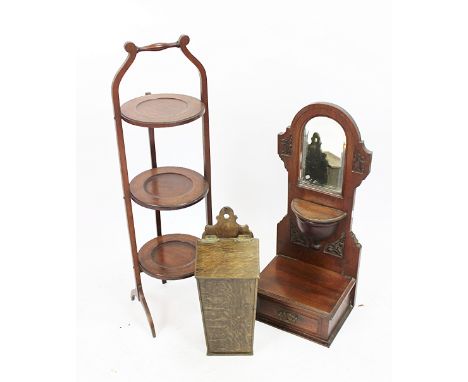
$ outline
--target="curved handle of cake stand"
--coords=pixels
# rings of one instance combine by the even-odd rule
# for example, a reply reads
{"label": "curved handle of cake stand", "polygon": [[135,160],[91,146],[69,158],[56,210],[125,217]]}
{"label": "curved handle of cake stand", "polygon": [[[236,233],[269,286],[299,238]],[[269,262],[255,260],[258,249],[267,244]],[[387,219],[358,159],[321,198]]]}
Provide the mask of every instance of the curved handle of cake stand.
{"label": "curved handle of cake stand", "polygon": [[135,54],[140,52],[151,51],[159,51],[164,50],[170,48],[181,48],[181,46],[186,46],[190,42],[190,38],[186,35],[181,35],[178,40],[178,41],[170,43],[156,43],[148,45],[141,47],[137,47],[133,42],[129,42],[125,43],[124,47],[127,52]]}

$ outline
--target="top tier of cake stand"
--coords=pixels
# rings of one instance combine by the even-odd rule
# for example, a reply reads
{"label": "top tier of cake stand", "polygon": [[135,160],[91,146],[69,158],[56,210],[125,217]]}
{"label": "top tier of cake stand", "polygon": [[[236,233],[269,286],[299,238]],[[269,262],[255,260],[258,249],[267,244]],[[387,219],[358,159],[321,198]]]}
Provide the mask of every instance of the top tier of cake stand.
{"label": "top tier of cake stand", "polygon": [[133,125],[152,128],[168,127],[182,125],[193,121],[199,118],[204,114],[205,110],[204,104],[199,100],[190,96],[179,94],[149,94],[144,96],[135,98],[125,103],[121,107],[121,114],[123,120]]}

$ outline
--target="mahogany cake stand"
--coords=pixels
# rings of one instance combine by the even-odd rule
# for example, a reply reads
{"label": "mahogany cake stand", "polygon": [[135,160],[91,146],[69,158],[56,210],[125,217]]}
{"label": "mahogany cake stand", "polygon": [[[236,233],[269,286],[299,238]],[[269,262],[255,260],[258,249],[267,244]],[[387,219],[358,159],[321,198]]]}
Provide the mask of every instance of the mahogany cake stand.
{"label": "mahogany cake stand", "polygon": [[[162,235],[160,211],[168,211],[186,208],[204,199],[206,200],[206,224],[212,225],[211,173],[207,81],[206,72],[203,66],[186,47],[190,40],[188,36],[182,35],[176,43],[160,43],[139,47],[129,41],[123,46],[129,55],[115,76],[112,86],[112,96],[122,181],[136,287],[131,293],[132,301],[136,296],[143,305],[153,336],[156,336],[153,320],[144,296],[141,279],[141,271],[162,281],[183,279],[195,275],[196,237],[180,233]],[[138,53],[148,51],[160,51],[169,48],[179,48],[188,60],[198,69],[200,76],[200,100],[188,95],[164,93],[160,94],[147,93],[143,96],[135,98],[121,105],[119,89],[122,78],[134,61]],[[181,167],[157,167],[154,128],[164,128],[183,125],[194,121],[202,117],[204,171],[203,175],[193,170]],[[151,168],[137,175],[129,182],[122,121],[148,129],[151,158]],[[155,211],[157,236],[146,242],[138,251],[131,200],[139,205]]]}

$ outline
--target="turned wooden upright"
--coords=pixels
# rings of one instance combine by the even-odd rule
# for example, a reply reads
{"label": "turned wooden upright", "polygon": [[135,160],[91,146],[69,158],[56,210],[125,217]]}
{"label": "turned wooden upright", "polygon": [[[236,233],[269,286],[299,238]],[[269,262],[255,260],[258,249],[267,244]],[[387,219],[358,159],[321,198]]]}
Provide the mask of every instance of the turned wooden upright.
{"label": "turned wooden upright", "polygon": [[[259,283],[257,319],[279,328],[329,346],[354,305],[360,253],[361,247],[351,229],[352,214],[355,190],[370,172],[372,153],[365,148],[356,124],[347,112],[335,105],[324,103],[317,103],[306,106],[296,114],[290,127],[283,133],[278,135],[278,153],[288,172],[288,185],[287,214],[277,225],[277,241],[276,256],[261,273]],[[344,130],[346,142],[342,189],[341,194],[333,193],[311,187],[304,187],[299,181],[304,131],[305,126],[313,117],[328,117],[339,123]],[[312,240],[305,228],[298,226],[298,215],[306,221],[316,222],[320,229],[335,224],[334,233],[327,237],[328,231],[323,235],[327,239]]]}

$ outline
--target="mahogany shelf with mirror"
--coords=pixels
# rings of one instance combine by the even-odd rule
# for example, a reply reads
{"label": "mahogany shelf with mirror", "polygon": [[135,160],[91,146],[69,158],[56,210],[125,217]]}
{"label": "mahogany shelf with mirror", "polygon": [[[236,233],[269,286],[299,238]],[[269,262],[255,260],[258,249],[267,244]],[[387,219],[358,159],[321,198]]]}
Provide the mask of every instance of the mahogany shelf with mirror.
{"label": "mahogany shelf with mirror", "polygon": [[[133,42],[128,42],[123,46],[129,55],[115,77],[112,84],[112,97],[122,182],[136,287],[131,293],[132,300],[136,298],[141,302],[147,317],[154,338],[156,333],[152,317],[146,302],[142,286],[141,271],[164,282],[194,276],[197,237],[185,234],[162,234],[160,211],[167,211],[186,208],[204,199],[206,200],[206,224],[212,225],[211,171],[207,79],[206,72],[203,66],[188,49],[189,37],[182,35],[176,43],[158,43],[138,48]],[[148,93],[121,104],[119,90],[122,79],[134,61],[138,53],[162,51],[169,48],[179,48],[187,59],[197,68],[200,76],[200,99],[187,95],[166,93],[156,94]],[[187,124],[202,117],[202,128],[204,171],[203,175],[193,170],[180,167],[158,167],[156,157],[155,128],[165,128]],[[122,120],[132,125],[147,128],[148,132],[151,162],[151,168],[137,175],[130,182],[128,174],[127,161]],[[156,228],[156,237],[148,241],[138,251],[132,208],[132,200],[141,206],[155,210]]]}
{"label": "mahogany shelf with mirror", "polygon": [[361,246],[351,230],[352,214],[355,190],[370,172],[372,153],[365,148],[356,124],[349,114],[338,106],[326,103],[316,103],[307,106],[299,111],[286,131],[278,136],[278,153],[288,172],[288,188],[287,215],[277,224],[277,254],[261,273],[258,287],[257,320],[317,342],[329,347],[354,305]]}

